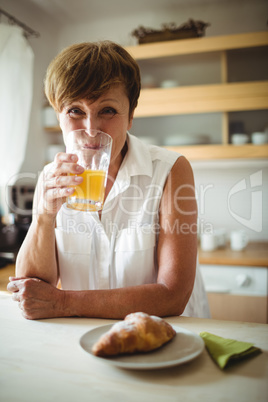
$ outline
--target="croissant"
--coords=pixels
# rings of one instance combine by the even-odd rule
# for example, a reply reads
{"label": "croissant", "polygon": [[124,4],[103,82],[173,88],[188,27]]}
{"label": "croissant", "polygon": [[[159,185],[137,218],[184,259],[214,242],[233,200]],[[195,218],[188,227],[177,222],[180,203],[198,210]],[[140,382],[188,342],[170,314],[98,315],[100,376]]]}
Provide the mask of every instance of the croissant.
{"label": "croissant", "polygon": [[98,341],[92,346],[92,353],[97,356],[112,356],[124,354],[131,354],[137,352],[148,352],[160,347],[172,339],[176,335],[176,331],[165,321],[159,317],[146,314],[141,312],[138,312],[127,315],[124,320],[113,325],[111,329],[100,337]]}

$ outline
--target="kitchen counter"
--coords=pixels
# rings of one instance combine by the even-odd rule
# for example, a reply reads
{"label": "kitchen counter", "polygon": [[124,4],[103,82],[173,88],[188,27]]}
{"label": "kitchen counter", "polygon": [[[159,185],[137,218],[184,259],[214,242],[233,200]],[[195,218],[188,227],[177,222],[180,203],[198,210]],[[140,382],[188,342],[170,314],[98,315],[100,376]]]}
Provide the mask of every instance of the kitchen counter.
{"label": "kitchen counter", "polygon": [[179,326],[198,334],[204,330],[224,337],[251,342],[262,349],[263,353],[239,363],[222,372],[212,360],[205,348],[198,357],[187,363],[173,367],[157,370],[123,370],[110,365],[101,359],[95,358],[84,351],[79,344],[80,337],[88,331],[99,326],[112,323],[112,320],[77,318],[63,318],[31,321],[23,318],[17,305],[7,293],[0,293],[0,336],[1,340],[0,357],[0,400],[7,401],[46,402],[52,400],[71,402],[75,400],[83,401],[120,401],[135,402],[139,401],[170,402],[184,400],[196,402],[200,400],[213,401],[221,401],[266,402],[268,397],[268,325],[182,317],[170,317],[166,319],[171,325]]}
{"label": "kitchen counter", "polygon": [[211,251],[205,251],[199,250],[199,264],[225,265],[249,266],[262,267],[268,267],[268,242],[250,242],[244,250],[240,251],[235,251],[231,250],[229,246]]}

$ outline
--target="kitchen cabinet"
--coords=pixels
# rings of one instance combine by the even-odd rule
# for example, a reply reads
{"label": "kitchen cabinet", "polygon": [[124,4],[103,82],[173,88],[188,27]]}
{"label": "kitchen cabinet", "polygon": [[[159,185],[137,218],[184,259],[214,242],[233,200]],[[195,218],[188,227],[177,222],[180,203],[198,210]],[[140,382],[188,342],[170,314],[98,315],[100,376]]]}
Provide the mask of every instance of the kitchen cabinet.
{"label": "kitchen cabinet", "polygon": [[251,267],[247,266],[201,265],[200,267],[204,282],[208,298],[211,314],[211,318],[223,320],[252,322],[261,323],[267,323],[268,313],[267,307],[268,295],[267,285],[268,281],[268,267],[262,268],[254,266]]}
{"label": "kitchen cabinet", "polygon": [[255,80],[244,82],[228,82],[228,52],[235,49],[256,48],[261,48],[263,52],[267,51],[268,41],[268,32],[253,33],[189,39],[155,43],[126,47],[131,55],[139,62],[151,60],[156,64],[166,58],[167,66],[172,57],[201,54],[206,55],[218,53],[221,72],[221,82],[213,84],[180,86],[171,88],[152,88],[142,89],[138,106],[135,113],[136,117],[143,118],[157,116],[178,115],[221,112],[222,116],[222,132],[220,145],[196,145],[180,147],[176,146],[166,147],[172,150],[181,152],[191,160],[245,158],[266,158],[268,154],[268,143],[260,146],[249,144],[240,146],[229,144],[229,112],[263,110],[268,110],[268,77],[264,80]]}
{"label": "kitchen cabinet", "polygon": [[250,322],[268,324],[267,315],[267,296],[260,296],[232,294],[222,293],[209,291],[208,294],[208,300],[210,308],[211,318],[213,319],[231,321]]}
{"label": "kitchen cabinet", "polygon": [[235,321],[241,321],[263,323],[268,323],[268,246],[267,242],[252,242],[243,251],[233,251],[228,247],[210,252],[205,252],[200,249],[199,256],[200,267],[207,293],[212,318],[217,319]]}

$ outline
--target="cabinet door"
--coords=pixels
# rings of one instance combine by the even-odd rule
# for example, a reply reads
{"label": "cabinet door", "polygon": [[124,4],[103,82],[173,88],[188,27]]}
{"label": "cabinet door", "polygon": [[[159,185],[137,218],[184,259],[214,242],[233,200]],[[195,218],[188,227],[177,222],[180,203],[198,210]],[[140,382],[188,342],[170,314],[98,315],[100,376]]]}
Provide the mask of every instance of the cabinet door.
{"label": "cabinet door", "polygon": [[221,320],[240,321],[260,323],[268,323],[268,297],[266,296],[233,295],[228,294],[214,293],[208,293],[208,299],[210,307],[211,314],[211,318]]}

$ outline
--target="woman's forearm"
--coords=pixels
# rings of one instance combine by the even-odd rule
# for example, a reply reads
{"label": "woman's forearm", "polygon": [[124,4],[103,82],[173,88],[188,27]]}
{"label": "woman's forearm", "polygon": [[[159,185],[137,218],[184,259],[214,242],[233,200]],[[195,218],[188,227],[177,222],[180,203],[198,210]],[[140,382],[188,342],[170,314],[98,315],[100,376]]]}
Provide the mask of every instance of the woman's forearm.
{"label": "woman's forearm", "polygon": [[58,317],[72,317],[76,316],[85,317],[115,319],[124,319],[127,314],[140,311],[153,315],[162,316],[181,315],[187,301],[177,291],[168,289],[164,284],[150,284],[110,290],[97,290],[75,291],[61,290],[39,279],[33,278],[22,279],[18,278],[12,278],[8,285],[8,290],[13,293],[13,299],[18,302],[24,317],[28,319],[38,319]]}
{"label": "woman's forearm", "polygon": [[39,278],[55,286],[57,283],[58,277],[55,246],[55,235],[54,231],[55,225],[55,218],[51,215],[41,215],[34,217],[25,239],[18,253],[16,264],[16,277],[30,277]]}
{"label": "woman's forearm", "polygon": [[162,316],[179,315],[183,312],[188,299],[179,295],[179,292],[169,289],[164,285],[159,283],[157,284],[149,284],[118,289],[100,290],[78,291],[64,291],[64,315],[69,316],[92,317],[118,319],[122,319],[129,313],[140,311],[153,315]]}

